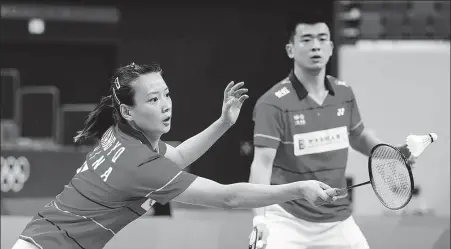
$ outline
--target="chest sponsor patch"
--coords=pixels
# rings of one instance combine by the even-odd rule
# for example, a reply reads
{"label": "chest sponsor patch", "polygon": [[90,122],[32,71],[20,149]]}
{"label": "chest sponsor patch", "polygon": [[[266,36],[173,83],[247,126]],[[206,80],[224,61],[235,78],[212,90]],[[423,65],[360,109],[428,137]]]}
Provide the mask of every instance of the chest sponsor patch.
{"label": "chest sponsor patch", "polygon": [[297,156],[320,153],[325,152],[348,148],[349,144],[348,131],[346,126],[334,128],[331,129],[318,131],[293,135],[294,149],[294,155]]}

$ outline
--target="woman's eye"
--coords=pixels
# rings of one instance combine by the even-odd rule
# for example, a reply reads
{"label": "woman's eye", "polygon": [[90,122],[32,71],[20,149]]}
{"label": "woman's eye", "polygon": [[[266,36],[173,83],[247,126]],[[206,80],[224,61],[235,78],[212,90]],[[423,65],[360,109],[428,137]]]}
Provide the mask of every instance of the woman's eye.
{"label": "woman's eye", "polygon": [[148,101],[151,102],[157,102],[158,100],[158,98],[152,98]]}

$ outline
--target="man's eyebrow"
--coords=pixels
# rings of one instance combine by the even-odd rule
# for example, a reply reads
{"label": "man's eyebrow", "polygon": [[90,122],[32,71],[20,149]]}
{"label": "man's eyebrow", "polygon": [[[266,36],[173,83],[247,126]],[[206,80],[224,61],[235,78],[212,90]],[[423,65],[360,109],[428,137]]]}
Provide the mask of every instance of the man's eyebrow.
{"label": "man's eyebrow", "polygon": [[[300,36],[304,38],[305,37],[313,37],[313,35],[311,34],[304,34]],[[316,36],[328,36],[328,34],[326,33],[320,33]]]}

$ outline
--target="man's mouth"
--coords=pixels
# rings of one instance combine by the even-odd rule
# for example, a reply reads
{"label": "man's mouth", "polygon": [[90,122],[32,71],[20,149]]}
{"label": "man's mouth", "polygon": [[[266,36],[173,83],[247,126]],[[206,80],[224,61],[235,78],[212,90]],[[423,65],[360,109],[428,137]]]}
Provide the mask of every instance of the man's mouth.
{"label": "man's mouth", "polygon": [[319,55],[315,55],[310,57],[312,58],[310,59],[316,60],[321,59],[321,56]]}
{"label": "man's mouth", "polygon": [[162,121],[164,122],[169,122],[171,119],[171,117],[167,117],[167,118]]}

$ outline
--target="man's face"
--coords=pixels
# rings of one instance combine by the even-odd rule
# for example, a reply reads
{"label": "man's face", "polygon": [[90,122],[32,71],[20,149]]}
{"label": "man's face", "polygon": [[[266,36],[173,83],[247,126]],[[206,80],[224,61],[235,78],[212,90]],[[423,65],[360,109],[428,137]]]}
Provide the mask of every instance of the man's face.
{"label": "man's face", "polygon": [[292,42],[288,43],[286,46],[287,55],[294,60],[298,67],[314,70],[320,70],[326,67],[333,50],[333,44],[330,38],[330,32],[328,26],[324,23],[316,23],[314,24],[301,24],[297,25],[295,34]]}

